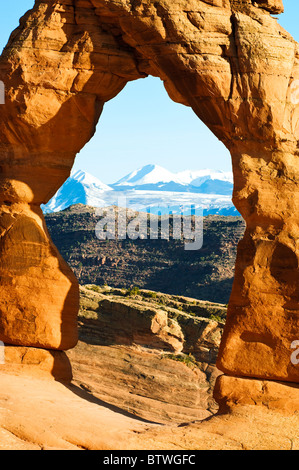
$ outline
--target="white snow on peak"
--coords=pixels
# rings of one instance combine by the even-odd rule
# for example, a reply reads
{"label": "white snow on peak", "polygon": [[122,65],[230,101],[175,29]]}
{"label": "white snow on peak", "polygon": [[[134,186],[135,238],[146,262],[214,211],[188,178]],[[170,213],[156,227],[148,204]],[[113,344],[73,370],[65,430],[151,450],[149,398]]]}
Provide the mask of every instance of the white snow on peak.
{"label": "white snow on peak", "polygon": [[128,201],[128,207],[137,210],[148,207],[153,208],[167,202],[171,206],[178,206],[182,203],[189,203],[203,209],[205,213],[231,215],[237,213],[231,201],[232,186],[232,173],[208,169],[192,171],[188,170],[178,173],[173,173],[158,165],[147,165],[130,173],[113,185],[108,186],[92,175],[82,170],[73,171],[68,179],[49,202],[43,208],[44,213],[60,211],[74,204],[82,204],[97,207],[106,207],[118,204],[119,198],[123,195]]}
{"label": "white snow on peak", "polygon": [[203,169],[201,170],[186,170],[178,173],[177,176],[186,184],[191,184],[195,186],[198,186],[204,182],[209,179],[212,180],[218,180],[233,183],[233,176],[232,172],[226,172],[219,170]]}
{"label": "white snow on peak", "polygon": [[205,169],[199,170],[187,170],[176,173],[171,172],[161,166],[151,164],[153,165],[147,165],[130,173],[120,180],[115,183],[114,186],[140,186],[152,184],[165,183],[173,182],[182,185],[188,185],[199,186],[208,180],[218,180],[233,183],[233,177],[232,172],[226,172],[218,170]]}
{"label": "white snow on peak", "polygon": [[92,185],[97,186],[98,190],[107,191],[112,190],[112,188],[101,181],[97,178],[90,174],[84,171],[80,170],[76,170],[71,172],[70,178],[71,178],[87,186]]}
{"label": "white snow on peak", "polygon": [[115,186],[138,186],[152,184],[174,182],[181,184],[184,183],[178,178],[176,174],[158,165],[151,164],[140,168],[130,173],[120,180],[115,183]]}

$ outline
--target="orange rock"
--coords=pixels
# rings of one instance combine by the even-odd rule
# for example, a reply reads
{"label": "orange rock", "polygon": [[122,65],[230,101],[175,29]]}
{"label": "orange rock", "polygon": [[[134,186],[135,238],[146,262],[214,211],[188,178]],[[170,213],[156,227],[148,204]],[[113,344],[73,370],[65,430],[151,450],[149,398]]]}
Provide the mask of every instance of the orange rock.
{"label": "orange rock", "polygon": [[76,279],[71,270],[64,261],[51,241],[48,235],[40,208],[23,204],[13,204],[8,206],[4,204],[0,210],[1,247],[0,270],[0,312],[0,338],[4,343],[45,348],[66,350],[75,346],[78,340],[76,314],[78,308],[79,298]]}
{"label": "orange rock", "polygon": [[287,384],[280,382],[243,378],[233,377],[222,375],[217,378],[214,390],[214,397],[220,407],[220,414],[233,411],[238,407],[247,406],[264,407],[268,410],[275,411],[287,416],[297,415],[299,407],[299,386],[296,384]]}
{"label": "orange rock", "polygon": [[255,2],[254,3],[263,8],[273,13],[283,13],[284,11],[283,1],[281,0],[255,0]]}

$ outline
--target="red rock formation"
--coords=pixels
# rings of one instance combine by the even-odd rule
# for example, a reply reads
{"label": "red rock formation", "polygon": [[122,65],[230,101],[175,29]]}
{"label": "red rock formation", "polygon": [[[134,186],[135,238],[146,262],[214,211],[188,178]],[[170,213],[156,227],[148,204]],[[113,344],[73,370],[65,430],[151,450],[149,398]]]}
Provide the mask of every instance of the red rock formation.
{"label": "red rock formation", "polygon": [[219,368],[227,374],[299,382],[299,367],[291,362],[291,343],[299,338],[298,197],[299,83],[298,45],[270,14],[283,12],[282,0],[162,0],[154,3],[148,0],[135,1],[91,0],[42,0],[22,18],[20,26],[12,35],[0,59],[0,77],[6,85],[6,106],[1,106],[0,141],[1,189],[1,263],[0,338],[8,343],[62,349],[72,347],[76,341],[77,288],[75,280],[48,238],[39,205],[47,202],[69,175],[75,156],[92,136],[105,102],[113,98],[128,82],[150,74],[162,78],[171,99],[190,106],[231,152],[235,179],[234,202],[248,224],[246,234],[239,246],[235,280],[229,308],[227,323],[218,361]]}

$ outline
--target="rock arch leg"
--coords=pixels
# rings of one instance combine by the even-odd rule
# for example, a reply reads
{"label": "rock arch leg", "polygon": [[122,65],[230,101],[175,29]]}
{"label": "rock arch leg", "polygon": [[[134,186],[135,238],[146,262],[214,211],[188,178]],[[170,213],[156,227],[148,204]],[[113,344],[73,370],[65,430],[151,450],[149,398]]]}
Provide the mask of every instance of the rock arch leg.
{"label": "rock arch leg", "polygon": [[299,196],[296,188],[299,175],[295,155],[279,151],[267,156],[264,152],[262,161],[256,156],[240,156],[239,172],[250,174],[248,178],[239,178],[244,184],[235,189],[235,203],[240,209],[247,223],[246,233],[239,245],[234,284],[229,305],[227,322],[218,361],[219,368],[229,375],[295,382],[299,382],[299,367],[291,361],[292,352],[291,344],[299,338],[299,272],[298,268],[299,252],[298,238],[299,228],[298,210],[299,206]]}
{"label": "rock arch leg", "polygon": [[114,36],[102,29],[89,2],[74,1],[64,0],[43,2],[37,1],[35,7],[21,19],[19,28],[13,32],[0,60],[0,76],[5,85],[6,101],[1,107],[0,158],[0,338],[6,344],[52,349],[65,350],[75,347],[78,338],[77,327],[77,316],[79,305],[79,289],[77,280],[50,239],[40,207],[52,197],[69,175],[76,155],[95,132],[95,127],[103,108],[103,103],[117,94],[129,80],[141,77],[128,46],[121,48]]}

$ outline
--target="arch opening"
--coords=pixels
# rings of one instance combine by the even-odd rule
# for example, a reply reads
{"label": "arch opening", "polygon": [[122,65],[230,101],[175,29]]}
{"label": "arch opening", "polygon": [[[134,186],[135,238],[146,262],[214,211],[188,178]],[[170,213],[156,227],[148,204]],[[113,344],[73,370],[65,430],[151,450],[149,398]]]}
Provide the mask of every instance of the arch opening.
{"label": "arch opening", "polygon": [[[107,235],[109,244],[95,240],[94,225],[88,228],[88,241],[84,242],[84,260],[78,248],[72,244],[68,247],[59,240],[61,226],[56,230],[49,216],[51,233],[55,243],[73,269],[80,283],[108,284],[114,287],[128,288],[132,285],[153,290],[227,304],[232,284],[237,242],[242,235],[243,223],[231,201],[233,185],[229,162],[230,157],[226,149],[189,108],[172,102],[164,89],[162,82],[157,78],[147,78],[130,83],[118,96],[105,105],[95,135],[76,158],[73,176],[62,188],[44,209],[45,214],[62,210],[76,203],[101,207],[123,204],[132,212],[129,219],[133,224],[132,213],[136,211],[146,214],[149,208],[154,216],[161,212],[165,216],[171,213],[178,215],[183,204],[186,216],[194,205],[198,217],[212,215],[220,216],[206,222],[204,238],[205,250],[194,249],[186,254],[184,242],[176,235],[174,240],[159,243],[146,232],[148,243],[142,231],[136,233],[137,243],[133,261],[128,263],[127,254],[133,251],[127,231],[128,241],[114,241],[115,234]],[[207,162],[211,163],[213,152],[222,152],[214,162],[214,167],[207,168]],[[167,259],[167,252],[169,245],[171,253],[166,277],[163,265]],[[123,164],[116,177],[112,180],[115,166]],[[128,162],[121,160],[126,152],[133,152]],[[145,156],[139,161],[139,152],[145,147]],[[202,140],[200,149],[195,141],[198,134]],[[208,157],[206,156],[203,142],[206,138]],[[76,230],[68,235],[70,240],[74,240]],[[184,275],[178,275],[184,263]],[[98,194],[91,188],[94,184],[98,190]],[[164,253],[159,261],[159,249]],[[222,170],[217,170],[216,165],[222,165]],[[108,175],[103,182],[101,174]],[[123,269],[127,262],[131,268]],[[107,118],[105,123],[105,108],[107,108]],[[106,166],[103,171],[101,166],[103,161]],[[223,163],[226,159],[229,164],[225,167]],[[119,264],[121,257],[127,260]],[[98,177],[98,181],[87,174]],[[170,237],[174,233],[170,227]],[[102,265],[98,266],[100,256]],[[147,266],[142,269],[143,261]],[[73,249],[76,254],[72,257]]]}

